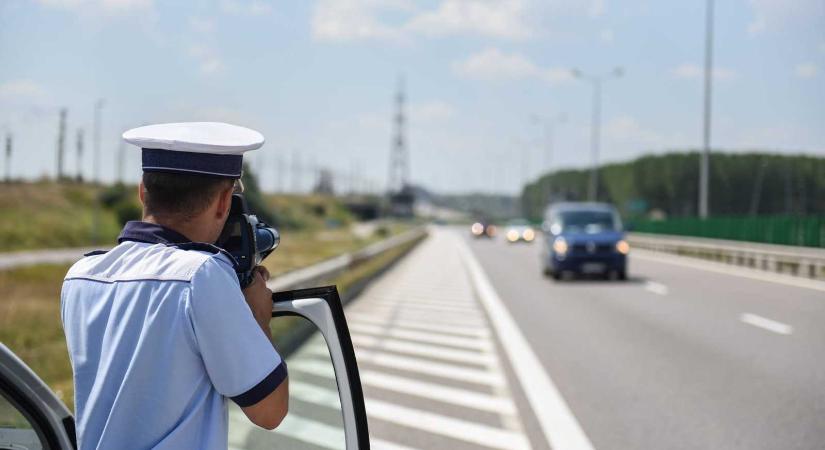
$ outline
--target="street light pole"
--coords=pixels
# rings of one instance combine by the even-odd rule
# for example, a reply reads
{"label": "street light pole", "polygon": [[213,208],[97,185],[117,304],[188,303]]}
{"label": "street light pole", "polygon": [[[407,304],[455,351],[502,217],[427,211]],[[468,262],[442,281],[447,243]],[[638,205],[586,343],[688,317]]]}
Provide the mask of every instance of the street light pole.
{"label": "street light pole", "polygon": [[[99,170],[100,162],[100,122],[101,110],[104,103],[104,99],[98,99],[94,105],[94,121],[93,166],[93,182],[97,184],[101,183]],[[92,243],[97,244],[100,239],[100,216],[101,212],[100,197],[99,193],[95,195],[92,222]]]}
{"label": "street light pole", "polygon": [[713,16],[714,0],[707,0],[706,9],[705,63],[704,84],[703,144],[703,149],[700,160],[700,166],[698,211],[700,218],[704,219],[708,217],[709,211],[709,161],[711,130],[712,92],[713,41]]}
{"label": "street light pole", "polygon": [[94,154],[93,159],[93,172],[94,182],[101,183],[99,170],[100,162],[100,136],[101,114],[101,110],[104,104],[104,99],[98,99],[94,105],[94,139],[93,150]]}
{"label": "street light pole", "polygon": [[623,76],[623,69],[618,67],[606,75],[587,75],[577,69],[573,69],[572,73],[576,77],[582,79],[591,83],[593,87],[593,99],[591,125],[591,153],[592,163],[588,189],[588,199],[591,201],[596,201],[598,196],[600,139],[601,131],[601,99],[602,83],[609,77],[613,77],[617,78]]}

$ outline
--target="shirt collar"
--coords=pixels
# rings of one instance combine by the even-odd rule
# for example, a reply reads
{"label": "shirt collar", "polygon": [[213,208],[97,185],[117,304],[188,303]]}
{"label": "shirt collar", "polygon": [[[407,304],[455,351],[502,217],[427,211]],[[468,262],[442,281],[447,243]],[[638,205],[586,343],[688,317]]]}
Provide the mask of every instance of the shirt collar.
{"label": "shirt collar", "polygon": [[133,241],[156,244],[158,243],[165,244],[178,244],[192,241],[182,234],[176,231],[158,224],[140,221],[128,221],[125,225],[118,238],[118,244],[127,241]]}

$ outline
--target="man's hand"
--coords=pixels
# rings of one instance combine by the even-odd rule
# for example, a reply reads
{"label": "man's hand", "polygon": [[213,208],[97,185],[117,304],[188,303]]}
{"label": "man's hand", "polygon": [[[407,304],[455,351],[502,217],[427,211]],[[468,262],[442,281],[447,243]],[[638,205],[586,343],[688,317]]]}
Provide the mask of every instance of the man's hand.
{"label": "man's hand", "polygon": [[243,294],[252,312],[255,319],[266,335],[271,338],[271,333],[269,328],[269,324],[272,314],[272,291],[265,286],[270,276],[268,270],[261,266],[257,266],[253,273],[253,281],[243,290]]}

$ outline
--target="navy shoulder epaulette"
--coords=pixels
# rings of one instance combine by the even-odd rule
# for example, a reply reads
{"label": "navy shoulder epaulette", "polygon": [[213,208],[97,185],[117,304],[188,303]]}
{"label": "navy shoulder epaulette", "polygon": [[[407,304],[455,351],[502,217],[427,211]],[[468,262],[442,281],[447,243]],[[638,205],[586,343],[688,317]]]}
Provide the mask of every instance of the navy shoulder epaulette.
{"label": "navy shoulder epaulette", "polygon": [[108,252],[108,250],[95,250],[84,254],[83,256],[86,257],[100,255],[104,254]]}

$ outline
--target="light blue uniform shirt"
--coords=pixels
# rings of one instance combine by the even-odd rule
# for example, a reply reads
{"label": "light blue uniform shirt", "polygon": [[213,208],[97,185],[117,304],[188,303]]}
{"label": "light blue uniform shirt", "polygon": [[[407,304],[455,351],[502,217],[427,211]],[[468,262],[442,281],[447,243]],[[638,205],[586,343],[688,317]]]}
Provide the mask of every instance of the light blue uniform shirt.
{"label": "light blue uniform shirt", "polygon": [[142,222],[130,222],[125,227],[118,246],[104,254],[86,257],[71,267],[64,281],[61,298],[62,318],[74,374],[76,421],[80,449],[226,449],[228,436],[227,397],[244,407],[256,403],[275,390],[286,377],[286,367],[255,320],[241,292],[231,259],[224,254],[177,248],[169,244],[183,242],[186,238],[170,229]]}

